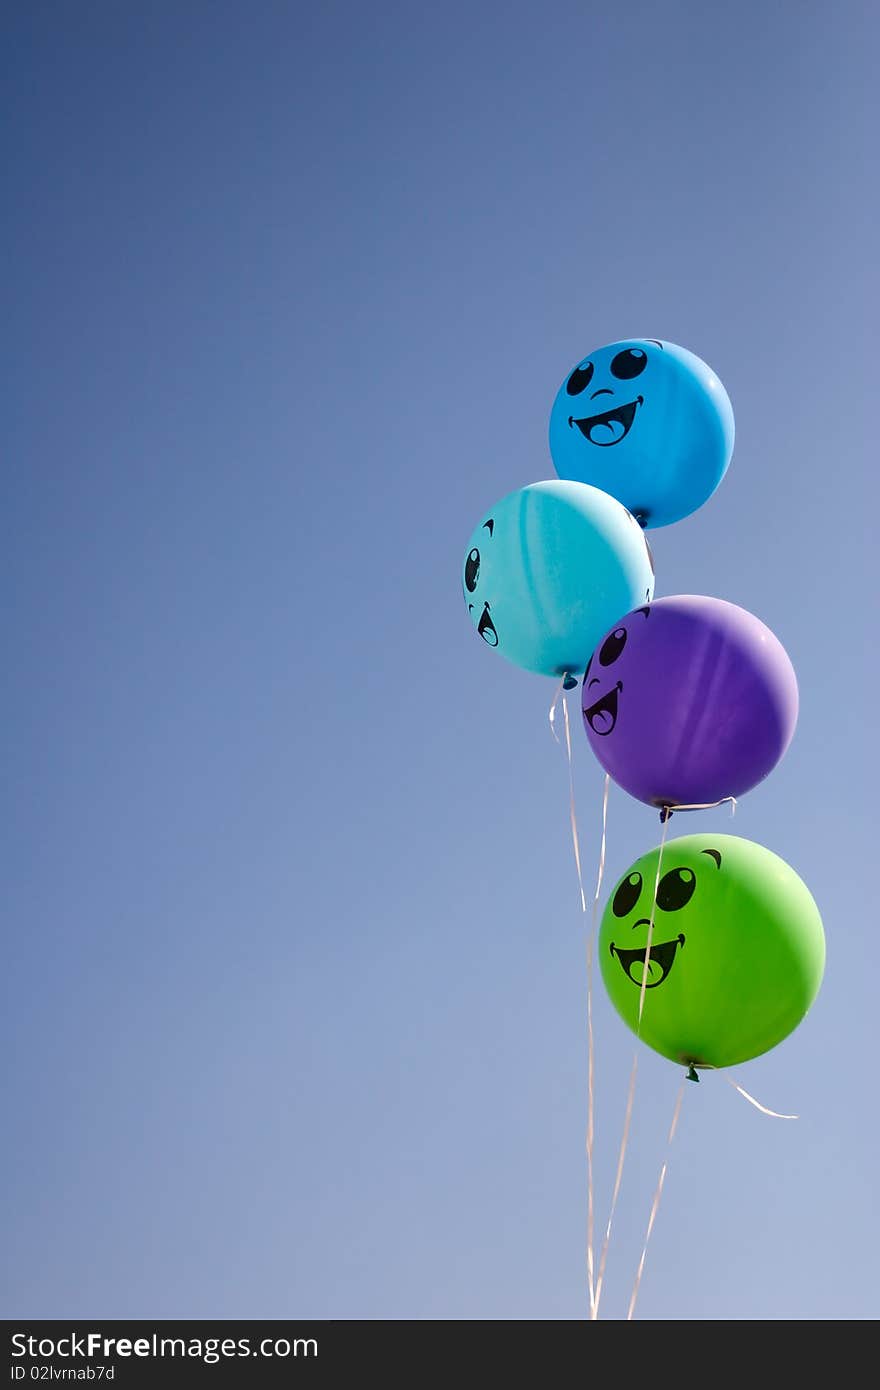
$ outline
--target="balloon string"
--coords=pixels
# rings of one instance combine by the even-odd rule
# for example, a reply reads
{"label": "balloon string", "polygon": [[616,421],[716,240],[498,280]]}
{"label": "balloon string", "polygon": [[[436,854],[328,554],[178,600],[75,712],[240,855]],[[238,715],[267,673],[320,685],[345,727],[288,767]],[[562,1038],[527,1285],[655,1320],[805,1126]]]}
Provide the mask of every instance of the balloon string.
{"label": "balloon string", "polygon": [[[643,1247],[632,1292],[626,1320],[632,1320],[645,1264],[648,1246],[659,1207],[668,1165],[668,1152],[661,1168],[657,1186],[652,1203]],[[681,1082],[674,1108],[673,1115],[667,1138],[667,1152],[671,1146],[676,1131],[684,1093],[687,1075]]]}
{"label": "balloon string", "polygon": [[619,1153],[611,1204],[600,1254],[595,1296],[591,1310],[591,1320],[598,1320],[601,1295],[614,1214],[621,1183],[634,1099],[638,1059],[637,1052],[634,1052],[627,1097],[624,1124]]}
{"label": "balloon string", "polygon": [[575,805],[571,740],[567,702],[564,692],[565,675],[557,687],[549,713],[549,719],[551,731],[556,742],[562,746],[555,724],[557,706],[561,696],[564,719],[565,747],[567,756],[569,784],[569,809],[573,848],[577,873],[582,912],[586,914],[586,900],[581,865],[579,841]]}
{"label": "balloon string", "polygon": [[[606,773],[602,807],[602,829],[596,885],[593,902],[592,925],[586,941],[588,1065],[588,1095],[586,1136],[585,1143],[587,1166],[587,1264],[589,1300],[592,1318],[595,1301],[594,1234],[594,1173],[593,1169],[594,1147],[594,1040],[592,1011],[594,938],[596,931],[598,906],[604,874],[607,837],[607,816],[610,782],[610,776]],[[586,900],[582,872],[574,791],[573,766],[570,726],[565,692],[567,677],[563,676],[556,690],[549,712],[550,729],[558,745],[563,746],[556,728],[556,714],[560,698],[562,702],[569,783],[569,807],[573,849],[577,873],[582,912],[586,914]]]}
{"label": "balloon string", "polygon": [[737,802],[735,796],[726,796],[710,803],[666,804],[660,808],[661,821],[665,824],[674,812],[683,811],[687,812],[714,808],[725,804],[729,802],[731,806],[731,818],[735,815]]}
{"label": "balloon string", "polygon": [[610,775],[605,773],[602,808],[602,827],[596,885],[593,899],[591,928],[587,938],[586,954],[587,968],[588,1083],[588,1105],[586,1143],[588,1182],[588,1213],[587,1256],[591,1317],[595,1301],[594,1244],[594,1171],[593,1167],[594,1139],[594,1043],[592,1009],[594,941],[597,933],[598,909],[605,866],[607,835],[607,818],[610,782]]}
{"label": "balloon string", "polygon": [[732,1078],[724,1076],[725,1081],[751,1104],[762,1113],[771,1117],[789,1120],[794,1120],[800,1117],[795,1114],[784,1114],[773,1110],[766,1107],[759,1102]]}
{"label": "balloon string", "polygon": [[[632,1292],[626,1320],[633,1320],[635,1308],[645,1264],[648,1246],[658,1211],[668,1166],[668,1155],[662,1165],[651,1208],[643,1247]],[[732,1078],[725,1076],[724,1080],[750,1103],[762,1113],[775,1118],[794,1120],[799,1116],[774,1111],[761,1104]],[[687,1076],[682,1079],[676,1100],[672,1120],[667,1138],[667,1150],[671,1147],[677,1128]]]}
{"label": "balloon string", "polygon": [[[637,1051],[633,1058],[628,1090],[624,1124],[618,1158],[618,1162],[608,1219],[601,1252],[592,1317],[598,1320],[598,1311],[613,1220],[620,1188],[627,1146],[635,1089],[637,1066]],[[639,1003],[637,1038],[640,1034],[654,924],[656,900],[668,827],[668,817],[664,820],[657,864]]]}
{"label": "balloon string", "polygon": [[647,944],[643,969],[639,1000],[637,1037],[640,1033],[647,983],[655,919],[656,902],[659,885],[663,855],[669,824],[669,816],[663,820],[663,826],[658,856],[648,930]]}
{"label": "balloon string", "polygon": [[605,867],[607,830],[607,817],[610,783],[610,774],[606,773],[604,781],[602,816],[602,831],[600,845],[600,852],[593,906],[593,927],[597,926],[597,916],[598,906]]}

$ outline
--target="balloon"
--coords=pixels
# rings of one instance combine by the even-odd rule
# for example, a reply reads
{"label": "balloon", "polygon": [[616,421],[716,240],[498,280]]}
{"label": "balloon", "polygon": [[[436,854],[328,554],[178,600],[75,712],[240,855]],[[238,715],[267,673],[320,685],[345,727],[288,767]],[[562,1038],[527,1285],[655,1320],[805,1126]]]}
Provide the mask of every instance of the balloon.
{"label": "balloon", "polygon": [[483,640],[512,662],[531,671],[553,676],[580,671],[603,630],[618,617],[654,594],[653,565],[647,541],[639,525],[620,503],[597,489],[579,482],[551,480],[539,482],[506,496],[477,524],[468,545],[463,568],[464,597],[473,623]]}
{"label": "balloon", "polygon": [[759,844],[728,834],[694,834],[671,840],[663,849],[641,1024],[638,1017],[659,851],[657,847],[637,860],[617,884],[603,914],[599,937],[600,968],[611,1002],[626,1024],[648,1045],[673,1062],[706,1067],[727,1067],[755,1057],[777,1045],[801,1022],[819,991],[825,963],[825,936],[816,904],[802,880],[784,860]]}
{"label": "balloon", "polygon": [[662,598],[627,615],[604,635],[590,659],[582,685],[582,710],[586,734],[597,759],[615,782],[634,797],[656,807],[710,803],[744,794],[767,776],[784,754],[793,736],[798,714],[798,685],[790,659],[775,635],[751,613],[722,599],[687,595]]}
{"label": "balloon", "polygon": [[595,485],[619,499],[647,528],[668,525],[692,513],[712,495],[728,468],[734,444],[734,415],[725,388],[706,363],[686,349],[672,343],[646,339],[629,339],[602,347],[583,359],[567,376],[556,397],[550,416],[550,449],[558,476]]}

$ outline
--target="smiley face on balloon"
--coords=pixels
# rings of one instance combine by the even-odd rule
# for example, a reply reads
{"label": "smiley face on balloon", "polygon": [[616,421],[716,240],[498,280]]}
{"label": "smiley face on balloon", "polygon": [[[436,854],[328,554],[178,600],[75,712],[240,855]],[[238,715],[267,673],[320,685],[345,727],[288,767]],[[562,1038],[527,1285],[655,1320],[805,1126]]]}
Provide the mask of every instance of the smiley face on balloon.
{"label": "smiley face on balloon", "polygon": [[614,680],[614,672],[609,673],[622,656],[628,641],[631,623],[638,626],[640,614],[647,621],[651,610],[649,606],[643,606],[627,618],[626,623],[621,622],[606,636],[598,649],[591,657],[584,676],[582,709],[585,723],[596,736],[604,738],[613,732],[617,723],[620,696],[623,689],[622,679]]}
{"label": "smiley face on balloon", "polygon": [[[567,421],[569,429],[576,428],[587,442],[596,448],[611,448],[623,442],[633,425],[638,408],[644,406],[644,395],[634,394],[635,386],[628,388],[627,383],[634,382],[643,374],[648,364],[647,348],[635,347],[622,348],[616,352],[607,364],[608,376],[599,380],[611,380],[612,385],[598,385],[596,390],[589,390],[595,383],[596,363],[590,359],[574,369],[566,383],[565,390],[573,409],[586,408],[586,400],[594,413],[579,416],[570,413]],[[615,396],[632,397],[622,403],[614,404]],[[600,360],[607,355],[607,349],[595,354]],[[659,341],[651,340],[661,351],[664,347]]]}
{"label": "smiley face on balloon", "polygon": [[615,496],[647,527],[666,526],[699,508],[717,488],[730,462],[734,440],[734,415],[725,388],[710,367],[687,349],[655,339],[618,341],[589,353],[567,375],[556,396],[550,419],[550,449],[558,476],[592,484]]}
{"label": "smiley face on balloon", "polygon": [[612,1004],[640,1038],[669,1059],[693,1066],[722,1067],[754,1057],[781,1042],[802,1020],[818,992],[824,968],[825,940],[818,909],[805,885],[791,867],[765,847],[735,836],[702,834],[678,838],[638,859],[617,883],[604,912],[599,935],[600,968]]}
{"label": "smiley face on balloon", "polygon": [[[470,548],[466,558],[464,573],[464,584],[468,596],[475,595],[479,581],[482,563],[481,550],[475,545]],[[498,634],[491,619],[489,601],[485,599],[477,621],[477,632],[489,646],[498,647]],[[494,517],[482,523],[481,529],[491,538],[494,532]],[[468,602],[468,612],[473,615],[476,605],[472,602]]]}
{"label": "smiley face on balloon", "polygon": [[[608,948],[628,979],[639,988],[656,988],[668,977],[678,950],[686,945],[685,933],[680,931],[668,940],[651,939],[649,950],[648,937],[652,925],[650,916],[639,916],[633,921],[628,920],[638,911],[651,911],[650,894],[644,894],[645,883],[640,872],[634,869],[619,884],[611,901],[611,912],[620,924],[619,943],[612,938]],[[659,880],[654,901],[655,909],[666,915],[683,910],[693,898],[697,883],[696,870],[686,865],[668,869]],[[720,870],[722,853],[716,848],[705,848],[699,852],[707,855]],[[630,933],[645,937],[644,944],[633,946]],[[665,918],[661,918],[662,932],[666,930]]]}
{"label": "smiley face on balloon", "polygon": [[597,488],[568,480],[552,479],[536,483],[508,495],[495,504],[474,529],[465,552],[462,574],[464,596],[471,621],[485,644],[516,665],[541,674],[570,677],[582,670],[604,628],[619,614],[652,597],[654,589],[653,562],[644,532],[619,502]]}

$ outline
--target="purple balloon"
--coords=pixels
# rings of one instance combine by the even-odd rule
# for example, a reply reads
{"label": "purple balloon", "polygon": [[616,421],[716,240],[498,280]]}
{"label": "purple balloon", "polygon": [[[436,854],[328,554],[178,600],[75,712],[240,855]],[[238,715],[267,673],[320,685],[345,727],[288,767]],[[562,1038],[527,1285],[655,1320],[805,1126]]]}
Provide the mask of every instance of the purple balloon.
{"label": "purple balloon", "polygon": [[686,595],[661,598],[628,614],[598,643],[585,673],[582,691],[583,722],[593,752],[614,781],[635,798],[657,807],[709,803],[744,794],[767,776],[783,756],[793,736],[798,714],[798,687],[792,663],[778,639],[758,618],[738,606],[716,598]]}

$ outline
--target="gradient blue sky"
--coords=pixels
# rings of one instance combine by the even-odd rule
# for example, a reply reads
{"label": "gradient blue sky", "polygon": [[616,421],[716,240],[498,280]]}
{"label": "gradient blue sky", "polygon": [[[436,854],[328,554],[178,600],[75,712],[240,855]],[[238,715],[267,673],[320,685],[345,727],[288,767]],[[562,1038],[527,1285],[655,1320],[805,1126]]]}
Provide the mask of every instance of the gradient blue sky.
{"label": "gradient blue sky", "polygon": [[[553,682],[509,666],[475,637],[460,596],[466,538],[484,509],[510,490],[553,474],[546,425],[559,380],[591,348],[629,334],[672,339],[705,357],[728,387],[738,424],[735,457],[718,493],[692,518],[653,534],[658,594],[705,593],[736,601],[768,622],[788,649],[801,683],[801,721],[786,759],[737,811],[689,817],[672,830],[728,829],[768,845],[804,876],[825,918],[829,966],[815,1009],[785,1044],[735,1073],[767,1105],[802,1114],[794,1125],[762,1117],[716,1077],[688,1089],[638,1306],[642,1319],[868,1319],[877,1317],[876,707],[876,543],[878,11],[872,5],[526,4],[56,3],[7,7],[4,23],[4,803],[6,1136],[1,1156],[5,1317],[567,1319],[584,1317],[585,938],[568,835],[566,766],[546,727]],[[680,1074],[642,1047],[630,1152],[613,1237],[603,1314],[624,1317]],[[597,984],[597,1205],[607,1210],[633,1044]],[[609,876],[660,839],[656,815],[617,791],[610,803]],[[595,871],[601,775],[576,725],[577,795],[588,876]]]}

